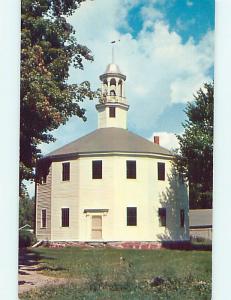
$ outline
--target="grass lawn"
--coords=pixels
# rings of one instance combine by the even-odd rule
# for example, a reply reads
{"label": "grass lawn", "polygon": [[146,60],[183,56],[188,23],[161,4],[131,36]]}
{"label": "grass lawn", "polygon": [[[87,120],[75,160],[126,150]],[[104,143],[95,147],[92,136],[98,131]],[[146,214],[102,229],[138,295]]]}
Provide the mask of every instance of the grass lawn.
{"label": "grass lawn", "polygon": [[[67,300],[72,299],[181,299],[190,299],[194,300],[201,299],[211,299],[211,251],[191,251],[169,250],[165,249],[157,250],[129,250],[107,249],[82,249],[69,247],[60,249],[39,248],[32,251],[36,254],[39,261],[43,264],[42,273],[50,276],[61,277],[65,277],[71,280],[76,279],[76,282],[71,281],[65,285],[52,287],[47,287],[31,291],[22,295],[19,299],[40,299],[44,300],[49,299]],[[154,284],[150,284],[150,280],[157,277],[161,278],[155,280]]]}

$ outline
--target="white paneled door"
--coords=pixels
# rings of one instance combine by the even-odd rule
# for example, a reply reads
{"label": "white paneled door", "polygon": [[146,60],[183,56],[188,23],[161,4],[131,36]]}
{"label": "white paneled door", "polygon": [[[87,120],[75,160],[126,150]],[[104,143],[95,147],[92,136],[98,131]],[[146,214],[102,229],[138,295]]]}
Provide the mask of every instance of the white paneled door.
{"label": "white paneled door", "polygon": [[92,238],[93,240],[97,240],[102,239],[102,216],[92,216]]}

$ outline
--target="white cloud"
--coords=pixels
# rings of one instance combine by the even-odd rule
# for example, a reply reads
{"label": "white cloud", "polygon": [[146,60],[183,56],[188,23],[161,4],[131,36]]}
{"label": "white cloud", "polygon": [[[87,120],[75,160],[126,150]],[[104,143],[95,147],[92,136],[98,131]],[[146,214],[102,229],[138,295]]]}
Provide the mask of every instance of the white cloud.
{"label": "white cloud", "polygon": [[142,6],[141,13],[142,17],[144,22],[151,21],[151,25],[152,23],[152,22],[163,18],[163,13],[162,13],[158,10],[156,9],[152,6],[144,6],[143,8]]}
{"label": "white cloud", "polygon": [[194,5],[193,1],[188,0],[186,3],[186,5],[190,7]]}
{"label": "white cloud", "polygon": [[154,136],[159,136],[159,142],[160,146],[161,146],[170,150],[173,150],[178,148],[179,147],[179,143],[177,138],[175,134],[174,133],[166,132],[154,132],[150,138],[148,139],[153,142],[154,138]]}
{"label": "white cloud", "polygon": [[179,31],[184,31],[189,29],[189,28],[195,24],[196,20],[195,18],[187,19],[189,20],[184,21],[179,17],[176,21],[176,29],[181,30]]}

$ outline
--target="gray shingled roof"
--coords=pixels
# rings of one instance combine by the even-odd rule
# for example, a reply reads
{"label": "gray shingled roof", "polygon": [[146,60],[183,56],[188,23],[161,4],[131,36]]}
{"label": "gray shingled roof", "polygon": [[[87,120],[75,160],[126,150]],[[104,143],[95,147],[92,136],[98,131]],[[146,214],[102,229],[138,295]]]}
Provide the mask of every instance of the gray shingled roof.
{"label": "gray shingled roof", "polygon": [[195,209],[189,211],[189,219],[190,227],[210,226],[212,226],[212,209]]}
{"label": "gray shingled roof", "polygon": [[116,128],[112,127],[110,128],[104,128],[98,129],[58,149],[45,156],[48,157],[54,157],[70,155],[88,153],[122,152],[137,153],[157,154],[168,155],[172,155],[170,151],[160,146],[149,141],[144,138],[126,130],[121,128]]}

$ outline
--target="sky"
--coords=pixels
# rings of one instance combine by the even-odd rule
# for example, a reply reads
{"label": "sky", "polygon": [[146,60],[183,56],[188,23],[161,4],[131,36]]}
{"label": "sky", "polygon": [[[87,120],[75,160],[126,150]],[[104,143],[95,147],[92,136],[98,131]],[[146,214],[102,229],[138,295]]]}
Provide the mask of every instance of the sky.
{"label": "sky", "polygon": [[[104,74],[107,64],[111,63],[111,46],[110,41],[121,40],[115,46],[115,61],[119,66],[121,70],[127,77],[125,84],[125,93],[130,107],[128,113],[128,130],[152,140],[154,135],[160,135],[160,144],[169,149],[177,148],[178,144],[175,134],[181,134],[183,130],[182,124],[186,118],[185,111],[186,103],[193,100],[193,94],[207,82],[211,82],[213,78],[214,59],[213,55],[214,47],[214,0],[93,0],[86,0],[69,19],[76,32],[76,37],[79,43],[85,45],[91,50],[94,57],[94,62],[84,62],[84,71],[71,68],[69,81],[73,83],[80,83],[86,80],[90,81],[93,90],[100,87],[99,75]],[[95,108],[96,100],[82,103],[82,107],[86,108],[87,121],[84,122],[76,117],[72,117],[67,124],[52,132],[57,142],[41,145],[42,154],[46,154],[96,129],[97,125],[97,113]],[[31,195],[33,188],[28,186]]]}

